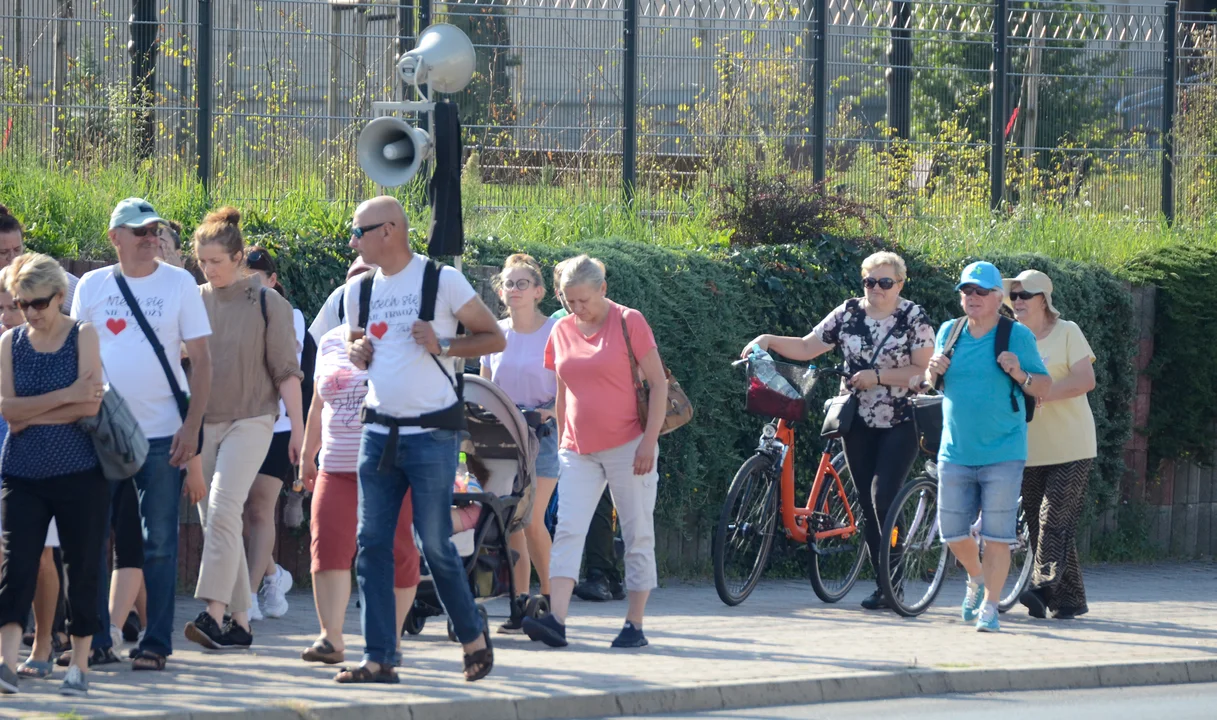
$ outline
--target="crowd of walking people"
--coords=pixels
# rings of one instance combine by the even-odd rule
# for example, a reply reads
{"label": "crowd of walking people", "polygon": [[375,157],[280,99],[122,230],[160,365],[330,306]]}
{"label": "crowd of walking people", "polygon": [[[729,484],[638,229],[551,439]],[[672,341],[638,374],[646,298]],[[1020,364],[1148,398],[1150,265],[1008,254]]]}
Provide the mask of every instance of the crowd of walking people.
{"label": "crowd of walking people", "polygon": [[[114,650],[126,640],[134,670],[164,671],[177,633],[212,652],[254,646],[257,623],[286,614],[293,576],[273,561],[276,508],[310,493],[311,579],[320,632],[301,660],[339,665],[347,659],[343,627],[356,573],[364,647],[360,662],[336,673],[338,683],[397,683],[403,624],[414,605],[423,561],[461,648],[465,680],[485,678],[495,665],[491,629],[479,611],[452,535],[468,526],[453,500],[464,421],[461,374],[467,359],[517,407],[540,417],[532,510],[510,539],[519,605],[528,602],[534,569],[549,612],[531,617],[516,609],[498,629],[555,647],[566,647],[572,597],[629,600],[615,648],[643,648],[646,601],[658,582],[655,553],[658,444],[668,406],[668,383],[654,334],[642,313],[610,300],[605,265],[583,254],[558,264],[551,283],[563,309],[551,316],[539,311],[547,291],[541,266],[527,254],[509,257],[493,283],[506,313],[497,319],[462,273],[410,250],[408,218],[398,200],[379,196],[358,206],[352,219],[350,247],[359,255],[309,326],[285,296],[271,252],[246,243],[238,210],[222,207],[203,218],[188,243],[203,284],[184,265],[181,227],[138,197],[121,201],[107,228],[118,262],[76,279],[46,255],[24,252],[24,226],[0,205],[0,407],[3,551],[0,588],[0,692],[17,693],[20,681],[50,678],[55,660],[66,669],[61,693],[87,694],[90,667],[123,661]],[[927,387],[943,388],[944,433],[939,454],[941,533],[969,575],[961,615],[980,630],[997,631],[997,593],[1005,582],[1021,495],[1035,560],[1032,582],[1021,598],[1032,616],[1068,619],[1088,611],[1074,539],[1096,443],[1086,392],[1094,387],[1093,354],[1078,326],[1061,318],[1052,301],[1052,281],[1034,269],[1009,279],[985,261],[966,267],[957,286],[963,316],[934,329],[925,310],[901,296],[908,272],[900,256],[882,251],[862,263],[862,294],[830,312],[806,337],[759,336],[746,346],[805,361],[839,348],[849,373],[840,390],[858,397],[857,417],[843,439],[848,465],[859,490],[870,557],[878,558],[882,522],[918,454],[909,398]],[[132,477],[107,477],[96,440],[79,420],[96,416],[111,392],[121,398],[146,442],[146,456]],[[181,497],[200,514],[204,540],[195,596],[202,606],[181,632],[174,620]],[[624,543],[624,579],[618,574],[612,527],[617,523]],[[978,516],[986,550],[982,562],[970,534]],[[887,606],[879,590],[862,601],[869,610]],[[557,519],[551,536],[546,513],[556,493]],[[22,637],[32,607],[34,632]],[[19,664],[22,643],[33,647]]]}

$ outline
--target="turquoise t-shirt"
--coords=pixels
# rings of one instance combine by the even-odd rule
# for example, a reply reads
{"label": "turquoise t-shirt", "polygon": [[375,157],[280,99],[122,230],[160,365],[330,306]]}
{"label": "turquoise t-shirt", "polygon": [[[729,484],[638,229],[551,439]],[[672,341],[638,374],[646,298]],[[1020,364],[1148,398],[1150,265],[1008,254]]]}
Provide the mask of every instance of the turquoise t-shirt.
{"label": "turquoise t-shirt", "polygon": [[[1019,411],[1012,410],[1010,396],[1013,382],[997,363],[995,353],[996,327],[981,338],[974,338],[968,330],[963,331],[955,344],[950,366],[943,379],[943,433],[938,460],[966,466],[978,466],[1018,460],[1025,461],[1027,457],[1027,429],[1021,392],[1017,393]],[[1049,374],[1038,352],[1034,334],[1023,325],[1015,323],[1011,333],[1009,350],[1018,356],[1022,370],[1034,374]],[[935,354],[941,353],[956,319],[941,326],[936,339]]]}
{"label": "turquoise t-shirt", "polygon": [[570,314],[565,308],[557,310],[550,317],[554,319],[560,319]]}

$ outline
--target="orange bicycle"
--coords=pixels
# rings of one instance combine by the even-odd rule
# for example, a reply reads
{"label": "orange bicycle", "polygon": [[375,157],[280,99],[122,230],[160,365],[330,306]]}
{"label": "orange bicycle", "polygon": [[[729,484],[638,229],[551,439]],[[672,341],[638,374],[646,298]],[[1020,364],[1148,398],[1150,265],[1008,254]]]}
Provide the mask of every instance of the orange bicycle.
{"label": "orange bicycle", "polygon": [[[819,377],[841,378],[847,375],[837,368],[815,368],[765,360],[761,364],[749,357],[733,364],[748,363],[747,412],[771,418],[763,427],[756,453],[745,461],[731,482],[713,540],[714,575],[718,596],[729,606],[739,605],[753,591],[765,569],[779,525],[788,540],[807,545],[810,551],[810,582],[817,597],[830,604],[842,599],[854,585],[867,554],[856,487],[850,476],[839,441],[826,442],[805,507],[795,501],[794,425],[807,416],[807,398]],[[760,375],[777,371],[800,395],[795,399],[772,389]]]}

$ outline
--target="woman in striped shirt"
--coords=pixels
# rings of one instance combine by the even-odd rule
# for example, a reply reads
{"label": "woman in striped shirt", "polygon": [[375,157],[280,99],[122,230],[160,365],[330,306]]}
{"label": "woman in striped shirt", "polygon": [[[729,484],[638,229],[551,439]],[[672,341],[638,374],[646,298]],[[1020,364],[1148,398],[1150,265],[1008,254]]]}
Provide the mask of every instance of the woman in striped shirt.
{"label": "woman in striped shirt", "polygon": [[[313,492],[311,526],[311,573],[321,633],[313,645],[302,653],[304,661],[334,664],[344,661],[343,622],[351,592],[350,572],[357,545],[358,458],[362,431],[360,412],[368,388],[367,371],[356,368],[349,360],[345,340],[348,329],[345,323],[325,333],[318,344],[314,377],[314,395],[308,418],[301,464],[303,485]],[[407,492],[400,511],[394,547],[397,626],[401,627],[414,599],[419,579],[419,555],[413,539],[411,495]]]}

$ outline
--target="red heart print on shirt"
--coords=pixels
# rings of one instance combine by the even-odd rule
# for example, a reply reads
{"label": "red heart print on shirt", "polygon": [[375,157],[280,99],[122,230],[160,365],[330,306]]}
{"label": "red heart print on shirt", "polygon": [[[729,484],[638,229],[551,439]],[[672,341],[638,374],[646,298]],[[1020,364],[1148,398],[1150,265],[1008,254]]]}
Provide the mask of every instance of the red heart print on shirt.
{"label": "red heart print on shirt", "polygon": [[106,327],[115,335],[120,334],[127,326],[126,320],[121,319],[111,318],[106,321]]}
{"label": "red heart print on shirt", "polygon": [[387,322],[383,322],[372,323],[369,330],[374,337],[381,340],[388,329]]}

